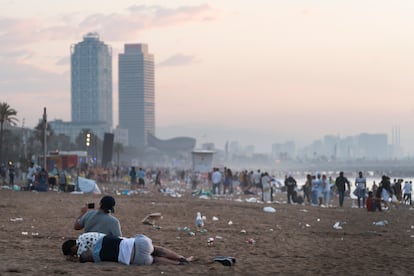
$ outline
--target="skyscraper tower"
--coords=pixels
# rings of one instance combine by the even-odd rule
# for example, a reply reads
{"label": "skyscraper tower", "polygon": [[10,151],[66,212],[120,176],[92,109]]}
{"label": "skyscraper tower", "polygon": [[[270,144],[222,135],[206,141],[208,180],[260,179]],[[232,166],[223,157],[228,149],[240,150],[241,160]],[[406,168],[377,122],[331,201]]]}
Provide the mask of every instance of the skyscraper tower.
{"label": "skyscraper tower", "polygon": [[83,37],[83,41],[71,46],[71,114],[73,123],[84,124],[93,124],[97,123],[108,126],[108,131],[113,127],[112,106],[112,49],[107,45],[99,40],[99,35],[96,33],[88,33]]}
{"label": "skyscraper tower", "polygon": [[155,135],[155,92],[154,69],[154,59],[153,55],[148,53],[148,46],[145,44],[124,44],[124,53],[119,54],[119,128],[128,130],[128,135],[129,145],[140,148],[147,144],[147,136],[149,133]]}

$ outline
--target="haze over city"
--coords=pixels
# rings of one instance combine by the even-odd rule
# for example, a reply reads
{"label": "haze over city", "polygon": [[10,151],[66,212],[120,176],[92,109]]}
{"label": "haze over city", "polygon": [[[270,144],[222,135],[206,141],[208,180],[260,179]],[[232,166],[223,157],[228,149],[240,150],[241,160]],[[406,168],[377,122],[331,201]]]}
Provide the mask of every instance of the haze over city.
{"label": "haze over city", "polygon": [[5,102],[18,111],[17,118],[28,127],[34,127],[42,115],[43,107],[47,107],[49,120],[60,119],[70,121],[70,46],[79,42],[87,32],[97,32],[105,43],[112,47],[113,54],[114,128],[118,120],[118,76],[117,59],[125,43],[146,43],[155,58],[156,136],[165,139],[180,135],[192,136],[200,142],[213,142],[222,149],[226,141],[238,140],[242,145],[254,144],[258,152],[269,152],[272,143],[293,140],[302,145],[329,134],[344,136],[351,136],[361,133],[386,133],[391,141],[391,129],[397,126],[401,131],[401,145],[406,153],[414,154],[414,105],[414,83],[411,76],[414,69],[414,40],[412,36],[414,21],[411,12],[414,7],[413,1],[259,1],[190,1],[186,3],[175,1],[121,1],[97,0],[63,2],[50,0],[28,1],[0,0],[0,40],[0,80],[1,102]]}

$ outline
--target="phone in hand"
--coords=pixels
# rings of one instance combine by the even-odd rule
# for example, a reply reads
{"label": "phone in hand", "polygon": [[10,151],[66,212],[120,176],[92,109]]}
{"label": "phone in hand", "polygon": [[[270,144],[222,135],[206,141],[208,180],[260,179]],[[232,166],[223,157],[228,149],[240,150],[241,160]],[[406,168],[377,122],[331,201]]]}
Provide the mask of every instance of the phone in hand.
{"label": "phone in hand", "polygon": [[88,209],[94,209],[95,207],[95,203],[88,203],[87,205]]}

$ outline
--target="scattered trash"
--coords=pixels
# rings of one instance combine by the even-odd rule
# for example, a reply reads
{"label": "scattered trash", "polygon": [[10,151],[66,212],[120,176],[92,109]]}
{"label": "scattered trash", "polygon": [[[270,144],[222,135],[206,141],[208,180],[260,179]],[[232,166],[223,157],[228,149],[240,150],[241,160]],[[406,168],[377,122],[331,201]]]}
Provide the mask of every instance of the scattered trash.
{"label": "scattered trash", "polygon": [[195,232],[190,231],[188,234],[188,235],[192,237],[195,236]]}
{"label": "scattered trash", "polygon": [[218,221],[219,219],[217,217],[213,216],[212,219],[212,221]]}
{"label": "scattered trash", "polygon": [[340,222],[336,222],[333,226],[333,228],[339,230],[344,228],[342,227]]}
{"label": "scattered trash", "polygon": [[253,197],[245,199],[246,202],[252,203],[256,203],[257,201],[257,199]]}
{"label": "scattered trash", "polygon": [[264,212],[271,213],[275,213],[276,211],[276,209],[272,207],[268,207],[270,206],[266,207],[263,208]]}
{"label": "scattered trash", "polygon": [[388,224],[388,221],[386,220],[381,221],[374,222],[372,223],[376,226],[384,226]]}
{"label": "scattered trash", "polygon": [[202,195],[198,197],[201,199],[210,199],[210,197],[206,195]]}
{"label": "scattered trash", "polygon": [[160,230],[162,227],[157,225],[153,225],[153,226],[156,230]]}
{"label": "scattered trash", "polygon": [[305,226],[309,228],[310,227],[312,226],[308,224],[305,224]]}
{"label": "scattered trash", "polygon": [[168,195],[174,198],[179,198],[183,196],[176,190],[171,189],[167,187],[168,188],[164,188],[160,189],[160,192],[164,194],[164,195]]}
{"label": "scattered trash", "polygon": [[220,240],[224,238],[222,236],[218,236],[218,235],[214,238],[218,240]]}
{"label": "scattered trash", "polygon": [[251,238],[247,240],[247,243],[251,245],[255,245],[256,241],[253,239]]}
{"label": "scattered trash", "polygon": [[213,246],[214,244],[214,238],[210,237],[209,239],[208,237],[207,244],[209,246]]}
{"label": "scattered trash", "polygon": [[163,218],[161,214],[162,213],[152,213],[148,215],[142,220],[143,225],[144,224],[149,225],[155,225],[155,222]]}
{"label": "scattered trash", "polygon": [[309,211],[306,209],[302,209],[299,211],[304,212],[305,212],[305,213]]}
{"label": "scattered trash", "polygon": [[273,232],[275,230],[271,228],[271,229],[268,230],[271,232]]}
{"label": "scattered trash", "polygon": [[34,236],[38,236],[40,234],[36,232],[37,233],[32,232],[31,235]]}
{"label": "scattered trash", "polygon": [[219,257],[215,257],[214,260],[216,262],[218,262],[225,266],[231,266],[235,264],[236,263],[236,259],[234,257],[224,256],[217,256]]}
{"label": "scattered trash", "polygon": [[248,232],[244,229],[243,228],[240,232],[240,233],[245,234]]}
{"label": "scattered trash", "polygon": [[320,222],[320,218],[317,218],[317,221]]}
{"label": "scattered trash", "polygon": [[200,233],[204,234],[207,233],[207,229],[204,228],[200,230]]}
{"label": "scattered trash", "polygon": [[28,232],[21,232],[22,235],[28,235]]}
{"label": "scattered trash", "polygon": [[230,220],[228,223],[228,225],[232,225],[234,223]]}
{"label": "scattered trash", "polygon": [[23,221],[23,218],[11,218],[10,221],[14,222],[19,221]]}

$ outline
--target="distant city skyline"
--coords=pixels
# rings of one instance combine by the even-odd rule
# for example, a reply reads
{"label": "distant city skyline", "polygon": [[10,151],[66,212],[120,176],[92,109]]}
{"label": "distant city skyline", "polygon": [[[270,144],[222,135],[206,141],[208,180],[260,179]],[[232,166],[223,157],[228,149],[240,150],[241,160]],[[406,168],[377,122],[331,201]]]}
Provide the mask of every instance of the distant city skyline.
{"label": "distant city skyline", "polygon": [[[409,154],[414,155],[414,83],[412,79],[414,59],[412,30],[414,26],[414,2],[401,0],[367,2],[354,0],[344,1],[274,1],[266,0],[254,5],[246,1],[207,1],[195,0],[185,4],[172,1],[153,0],[149,6],[129,0],[115,2],[91,0],[56,3],[52,0],[24,1],[0,0],[2,8],[0,12],[1,41],[0,50],[0,82],[1,100],[18,111],[19,125],[34,127],[42,116],[43,107],[47,108],[49,120],[60,119],[68,122],[71,116],[70,97],[70,46],[88,32],[98,32],[102,40],[112,47],[114,65],[125,44],[139,42],[150,46],[156,68],[156,134],[160,139],[175,137],[178,129],[190,130],[181,134],[195,137],[199,141],[213,142],[222,149],[226,140],[237,140],[246,145],[254,144],[259,152],[268,151],[273,143],[295,140],[301,146],[327,135],[353,136],[360,133],[387,134],[390,143],[394,126],[398,126],[401,147]],[[118,125],[118,69],[113,66],[113,125]]]}

